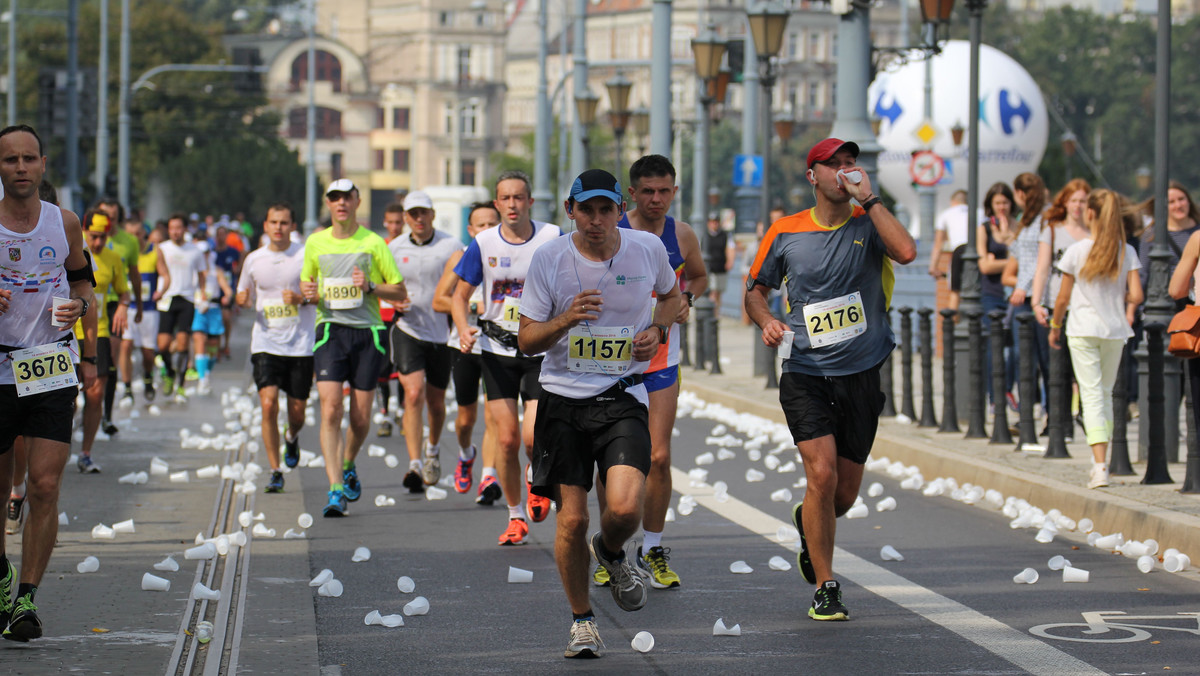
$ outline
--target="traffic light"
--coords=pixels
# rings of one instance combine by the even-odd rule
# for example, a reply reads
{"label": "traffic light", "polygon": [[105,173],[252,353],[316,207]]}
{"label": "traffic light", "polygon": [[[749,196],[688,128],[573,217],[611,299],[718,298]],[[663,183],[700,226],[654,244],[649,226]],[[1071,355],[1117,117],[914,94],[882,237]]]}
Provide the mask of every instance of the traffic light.
{"label": "traffic light", "polygon": [[744,39],[737,38],[728,40],[727,45],[726,52],[729,68],[731,72],[731,81],[740,83],[744,81],[744,70],[745,66],[744,61],[745,50]]}

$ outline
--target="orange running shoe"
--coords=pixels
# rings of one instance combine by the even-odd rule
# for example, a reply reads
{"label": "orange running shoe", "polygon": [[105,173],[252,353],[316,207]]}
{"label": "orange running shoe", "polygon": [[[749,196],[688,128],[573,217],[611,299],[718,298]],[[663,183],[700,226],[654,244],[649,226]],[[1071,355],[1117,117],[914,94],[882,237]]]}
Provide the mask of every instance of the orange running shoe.
{"label": "orange running shoe", "polygon": [[530,530],[525,520],[520,518],[511,518],[508,527],[504,533],[499,537],[499,546],[515,546],[526,544],[524,539]]}
{"label": "orange running shoe", "polygon": [[545,497],[536,495],[532,492],[532,484],[527,481],[527,496],[526,510],[528,515],[533,522],[539,523],[545,520],[551,509],[551,500]]}

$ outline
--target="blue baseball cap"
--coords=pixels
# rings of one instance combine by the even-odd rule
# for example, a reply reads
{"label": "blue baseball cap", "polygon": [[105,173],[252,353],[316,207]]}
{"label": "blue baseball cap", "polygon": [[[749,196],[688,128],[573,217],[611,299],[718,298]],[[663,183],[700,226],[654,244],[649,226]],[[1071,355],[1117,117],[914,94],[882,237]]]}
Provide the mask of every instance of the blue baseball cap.
{"label": "blue baseball cap", "polygon": [[578,176],[572,185],[570,192],[570,197],[577,202],[583,202],[596,197],[606,197],[619,205],[624,202],[620,184],[613,175],[603,169],[589,169]]}

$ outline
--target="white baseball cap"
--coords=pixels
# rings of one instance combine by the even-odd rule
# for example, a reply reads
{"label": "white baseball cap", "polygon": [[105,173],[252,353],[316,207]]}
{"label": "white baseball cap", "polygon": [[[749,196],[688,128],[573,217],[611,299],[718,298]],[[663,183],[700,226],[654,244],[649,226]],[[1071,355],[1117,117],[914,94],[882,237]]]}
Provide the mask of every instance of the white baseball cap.
{"label": "white baseball cap", "polygon": [[335,179],[330,183],[325,192],[326,196],[334,192],[346,192],[357,191],[357,188],[353,182],[353,181],[347,178]]}
{"label": "white baseball cap", "polygon": [[422,191],[412,191],[407,194],[403,201],[403,209],[406,211],[416,208],[420,208],[433,209],[433,204],[431,199],[428,194]]}

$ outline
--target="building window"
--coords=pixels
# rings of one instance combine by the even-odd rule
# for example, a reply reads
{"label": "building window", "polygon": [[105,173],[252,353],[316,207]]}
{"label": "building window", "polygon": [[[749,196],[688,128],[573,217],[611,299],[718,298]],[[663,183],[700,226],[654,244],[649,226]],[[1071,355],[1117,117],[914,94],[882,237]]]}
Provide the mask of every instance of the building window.
{"label": "building window", "polygon": [[788,35],[787,48],[788,60],[795,60],[798,56],[797,51],[798,53],[800,39],[799,34],[793,32]]}
{"label": "building window", "polygon": [[373,169],[377,171],[381,171],[385,169],[384,163],[385,157],[385,151],[382,149],[375,149],[373,152]]}
{"label": "building window", "polygon": [[407,172],[410,170],[409,165],[409,149],[394,149],[392,152],[392,170],[400,172]]}
{"label": "building window", "polygon": [[[335,56],[325,50],[317,50],[315,54],[316,68],[314,74],[316,80],[330,82],[334,92],[342,92],[342,74],[340,62]],[[292,64],[291,81],[291,89],[298,92],[307,81],[308,74],[307,67],[308,58],[307,52],[303,52],[295,58]]]}
{"label": "building window", "polygon": [[439,12],[439,25],[444,27],[451,26],[453,22],[453,13],[448,11]]}
{"label": "building window", "polygon": [[[321,139],[336,139],[342,137],[341,118],[341,112],[330,108],[316,107],[316,138]],[[307,108],[302,106],[291,109],[288,114],[288,136],[292,138],[303,138],[307,136]]]}
{"label": "building window", "polygon": [[410,122],[409,117],[410,113],[410,109],[406,107],[398,107],[393,109],[392,114],[392,125],[394,130],[409,130],[410,126]]}
{"label": "building window", "polygon": [[821,33],[815,31],[810,33],[809,38],[809,57],[818,59],[821,55]]}
{"label": "building window", "polygon": [[476,185],[476,161],[473,159],[462,160],[461,165],[460,180],[459,185]]}
{"label": "building window", "polygon": [[462,128],[464,137],[475,138],[481,136],[479,114],[480,114],[478,102],[473,101],[463,106],[462,111]]}
{"label": "building window", "polygon": [[335,180],[344,177],[343,154],[335,152],[330,155],[331,176]]}
{"label": "building window", "polygon": [[471,64],[471,48],[468,46],[460,46],[457,50],[456,65],[457,63],[457,82],[464,83],[471,81],[470,62]]}
{"label": "building window", "polygon": [[376,118],[375,129],[383,129],[385,126],[385,112],[384,108],[380,107],[376,107]]}

